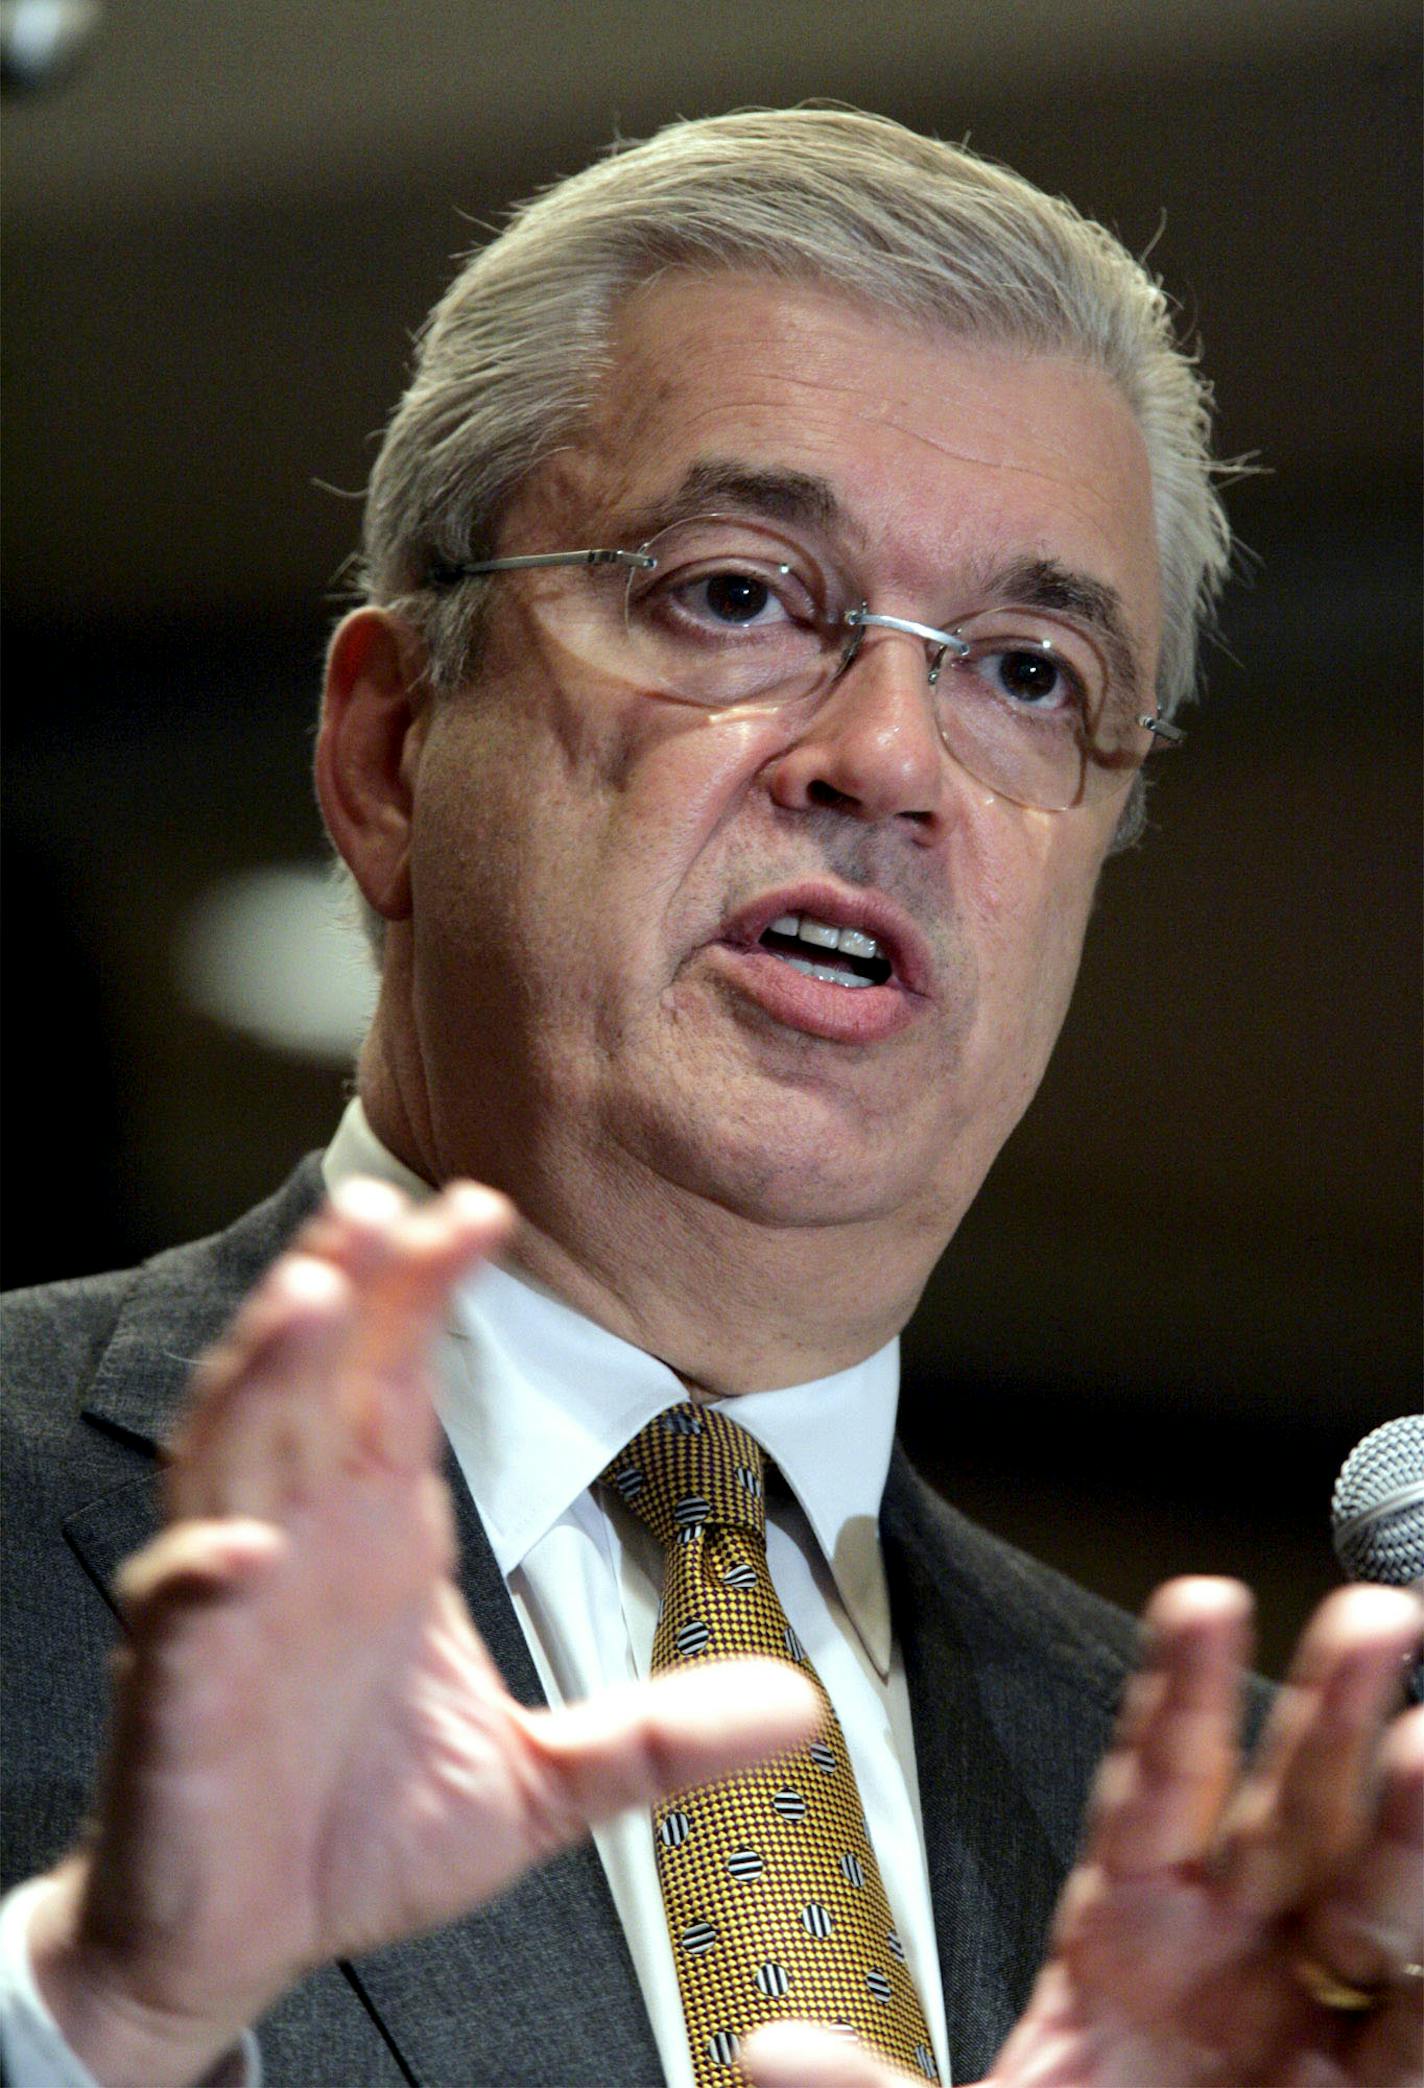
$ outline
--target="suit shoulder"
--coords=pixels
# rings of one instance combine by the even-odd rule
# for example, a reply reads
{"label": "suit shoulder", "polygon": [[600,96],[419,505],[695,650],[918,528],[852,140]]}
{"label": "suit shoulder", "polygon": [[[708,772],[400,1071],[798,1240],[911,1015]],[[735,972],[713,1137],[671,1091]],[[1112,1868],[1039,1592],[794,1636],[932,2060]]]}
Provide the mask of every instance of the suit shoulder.
{"label": "suit shoulder", "polygon": [[0,1296],[0,1365],[4,1381],[3,1416],[7,1434],[51,1441],[69,1429],[117,1337],[150,1337],[160,1343],[170,1332],[211,1337],[316,1203],[320,1193],[320,1162],[310,1155],[276,1194],[218,1233],[161,1253],[135,1268],[15,1290]]}
{"label": "suit shoulder", "polygon": [[6,1419],[15,1420],[37,1399],[43,1411],[53,1414],[68,1413],[73,1401],[65,1395],[88,1384],[111,1337],[127,1295],[140,1272],[133,1269],[10,1291],[0,1298],[0,1363],[4,1371]]}
{"label": "suit shoulder", "polygon": [[[957,1629],[989,1669],[1009,1670],[1024,1664],[1046,1682],[1051,1681],[1081,1701],[1089,1696],[1103,1713],[1114,1713],[1127,1677],[1141,1664],[1146,1636],[1138,1619],[971,1520],[937,1493],[897,1450],[886,1492],[886,1546],[897,1558],[896,1573],[911,1600],[949,1603]],[[1244,1734],[1254,1743],[1270,1706],[1273,1686],[1255,1674],[1246,1676]]]}
{"label": "suit shoulder", "polygon": [[955,1611],[957,1629],[978,1640],[981,1653],[1031,1659],[1038,1673],[1053,1673],[1080,1692],[1085,1688],[1108,1710],[1116,1704],[1125,1678],[1141,1657],[1142,1628],[1131,1615],[973,1521],[935,1491],[898,1453],[886,1494],[886,1534],[902,1553],[901,1573],[910,1581],[934,1586]]}

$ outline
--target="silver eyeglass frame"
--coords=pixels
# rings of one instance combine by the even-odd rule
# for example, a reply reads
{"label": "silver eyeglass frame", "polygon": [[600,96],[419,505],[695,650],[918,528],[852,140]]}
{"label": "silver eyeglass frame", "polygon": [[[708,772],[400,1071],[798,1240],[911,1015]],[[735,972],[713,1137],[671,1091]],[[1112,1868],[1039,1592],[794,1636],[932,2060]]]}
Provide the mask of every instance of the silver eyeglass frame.
{"label": "silver eyeglass frame", "polygon": [[[618,565],[634,570],[656,570],[659,560],[645,549],[594,547],[577,550],[508,556],[489,560],[439,566],[435,576],[441,584],[495,573],[577,566],[592,567]],[[855,632],[833,680],[838,682],[856,662],[867,628],[882,628],[922,640],[929,647],[937,648],[927,662],[928,686],[936,687],[946,654],[967,658],[974,649],[958,634],[912,620],[870,611],[865,600],[856,608],[845,611],[842,621]],[[1143,713],[1136,718],[1137,725],[1154,736],[1154,743],[1166,748],[1180,746],[1187,736],[1183,730],[1159,715]]]}

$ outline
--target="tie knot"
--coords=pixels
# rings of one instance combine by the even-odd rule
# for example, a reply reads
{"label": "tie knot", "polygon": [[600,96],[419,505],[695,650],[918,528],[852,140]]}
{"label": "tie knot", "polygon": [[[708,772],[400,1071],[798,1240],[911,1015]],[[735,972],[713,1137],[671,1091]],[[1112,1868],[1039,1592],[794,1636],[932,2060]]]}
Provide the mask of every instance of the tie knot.
{"label": "tie knot", "polygon": [[664,1546],[691,1540],[704,1526],[740,1528],[765,1541],[764,1452],[749,1434],[719,1412],[688,1403],[669,1408],[647,1425],[601,1474]]}

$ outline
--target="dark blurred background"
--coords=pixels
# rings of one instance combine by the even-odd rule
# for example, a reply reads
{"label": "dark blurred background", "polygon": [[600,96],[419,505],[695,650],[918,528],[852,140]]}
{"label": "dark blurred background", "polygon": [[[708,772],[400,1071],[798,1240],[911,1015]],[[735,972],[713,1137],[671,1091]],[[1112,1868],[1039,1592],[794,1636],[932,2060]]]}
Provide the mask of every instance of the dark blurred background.
{"label": "dark blurred background", "polygon": [[1332,1573],[1326,1504],[1335,1469],[1358,1434],[1420,1399],[1418,26],[1408,0],[1117,0],[886,6],[812,0],[560,4],[113,0],[64,74],[25,88],[12,7],[4,132],[6,772],[6,1282],[19,1284],[127,1261],[226,1221],[334,1125],[366,984],[328,905],[306,763],[323,640],[356,516],[375,431],[401,389],[410,336],[463,250],[514,200],[624,134],[743,103],[837,96],[974,144],[1151,249],[1218,386],[1221,448],[1266,466],[1230,495],[1248,559],[1184,754],[1163,766],[1146,844],[1108,868],[1078,998],[1048,1083],[948,1256],[907,1340],[906,1434],[950,1497],[1078,1576],[1131,1603],[1169,1570],[1236,1570],[1262,1590],[1268,1665]]}

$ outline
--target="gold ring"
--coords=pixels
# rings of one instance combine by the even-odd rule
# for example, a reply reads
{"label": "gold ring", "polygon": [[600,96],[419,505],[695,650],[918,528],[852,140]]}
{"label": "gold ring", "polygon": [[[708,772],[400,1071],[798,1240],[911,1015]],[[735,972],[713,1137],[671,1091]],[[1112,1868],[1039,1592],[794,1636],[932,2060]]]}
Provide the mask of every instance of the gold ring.
{"label": "gold ring", "polygon": [[1365,2013],[1377,2008],[1393,1989],[1424,1984],[1424,1965],[1413,1963],[1400,1964],[1391,1979],[1374,1987],[1360,1987],[1312,1959],[1301,1956],[1293,1966],[1295,1978],[1317,2004],[1337,2013]]}
{"label": "gold ring", "polygon": [[1296,1979],[1315,2002],[1330,2011],[1341,2013],[1364,2013],[1377,2008],[1387,1991],[1386,1987],[1364,1988],[1347,1981],[1313,1959],[1301,1957],[1296,1960],[1293,1968]]}

